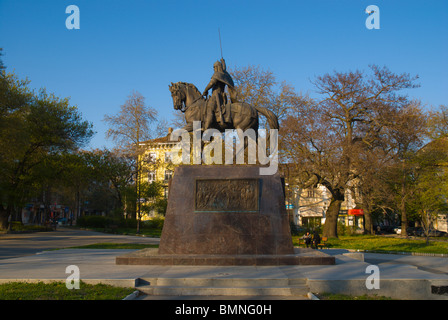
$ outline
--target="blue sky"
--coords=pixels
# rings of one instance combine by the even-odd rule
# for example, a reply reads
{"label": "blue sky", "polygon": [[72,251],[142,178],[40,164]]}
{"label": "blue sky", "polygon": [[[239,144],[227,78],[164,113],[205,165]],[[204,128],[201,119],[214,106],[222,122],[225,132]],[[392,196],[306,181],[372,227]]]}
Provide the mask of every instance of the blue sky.
{"label": "blue sky", "polygon": [[[115,114],[133,90],[139,91],[146,99],[147,104],[158,110],[160,117],[170,120],[173,113],[172,100],[167,86],[172,82],[182,81],[194,83],[202,92],[212,75],[212,65],[220,56],[218,27],[221,33],[223,54],[229,68],[256,65],[273,72],[279,81],[286,81],[299,92],[315,95],[310,81],[319,75],[334,71],[367,70],[369,64],[385,65],[396,73],[404,72],[420,76],[421,87],[408,93],[430,106],[448,104],[448,0],[368,0],[311,0],[305,1],[269,0],[229,0],[223,1],[207,0],[130,0],[126,1],[102,0],[0,0],[0,45],[4,50],[3,61],[8,71],[30,79],[33,89],[43,87],[61,97],[70,97],[71,104],[76,105],[85,119],[93,122],[96,133],[89,147],[111,147],[113,142],[105,140],[106,125],[102,121],[104,114]],[[64,24],[68,16],[65,12],[66,6],[78,5],[80,12],[80,30],[68,30]],[[367,16],[365,10],[368,5],[377,5],[380,10],[380,30],[370,30],[365,27]]]}

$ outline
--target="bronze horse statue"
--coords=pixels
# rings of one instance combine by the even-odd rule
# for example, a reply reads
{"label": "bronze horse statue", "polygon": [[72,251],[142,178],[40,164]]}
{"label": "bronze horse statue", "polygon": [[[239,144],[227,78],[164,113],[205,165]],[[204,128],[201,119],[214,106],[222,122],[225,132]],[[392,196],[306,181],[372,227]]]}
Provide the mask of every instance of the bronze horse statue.
{"label": "bronze horse statue", "polygon": [[[193,121],[200,121],[203,125],[208,112],[214,112],[207,109],[207,104],[208,100],[204,98],[198,89],[193,84],[182,82],[177,82],[168,86],[173,100],[174,109],[185,113],[186,125],[183,129],[189,132],[193,132]],[[231,118],[231,123],[221,123],[214,120],[208,128],[202,128],[203,130],[212,129],[216,129],[223,133],[227,129],[240,129],[244,131],[248,129],[258,130],[259,126],[259,120],[258,115],[259,113],[267,118],[270,129],[279,129],[278,117],[271,111],[263,107],[255,107],[243,102],[237,102],[235,103],[228,103],[225,107],[225,112],[230,112]]]}

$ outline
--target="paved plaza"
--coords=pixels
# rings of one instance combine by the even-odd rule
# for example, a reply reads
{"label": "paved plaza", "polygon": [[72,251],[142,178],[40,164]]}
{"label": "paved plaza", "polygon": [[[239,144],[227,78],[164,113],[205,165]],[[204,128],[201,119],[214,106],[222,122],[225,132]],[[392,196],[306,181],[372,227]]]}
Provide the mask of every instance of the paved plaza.
{"label": "paved plaza", "polygon": [[[196,294],[188,290],[188,286],[206,287],[210,290],[227,283],[228,291],[217,291],[199,292],[202,299],[217,299],[222,294],[243,299],[308,299],[306,292],[290,295],[283,292],[287,286],[301,291],[304,284],[307,288],[305,291],[313,293],[328,292],[357,295],[362,294],[374,294],[387,296],[397,299],[416,299],[433,300],[448,299],[448,295],[444,291],[448,286],[448,258],[442,257],[382,254],[350,252],[342,249],[325,249],[321,252],[336,257],[336,265],[260,266],[178,266],[116,265],[116,257],[136,250],[65,249],[45,251],[51,249],[102,242],[157,243],[159,239],[131,236],[112,235],[85,231],[76,231],[61,228],[57,232],[14,235],[0,235],[0,282],[17,281],[65,281],[69,275],[66,271],[67,266],[74,265],[79,268],[81,280],[90,283],[102,282],[120,286],[151,288],[152,294],[143,295],[138,299],[191,299]],[[378,266],[379,289],[367,289],[366,282],[370,281],[368,269],[372,265]],[[247,292],[247,287],[242,281],[257,283],[257,287],[263,287],[262,291]],[[230,288],[246,288],[240,291]],[[154,288],[159,288],[157,294]]]}

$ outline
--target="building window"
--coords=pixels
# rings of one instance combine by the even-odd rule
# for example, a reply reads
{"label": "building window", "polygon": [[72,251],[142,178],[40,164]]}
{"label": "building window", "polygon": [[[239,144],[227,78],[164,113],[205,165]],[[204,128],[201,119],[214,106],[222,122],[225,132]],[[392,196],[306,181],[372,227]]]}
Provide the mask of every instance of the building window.
{"label": "building window", "polygon": [[171,179],[172,175],[173,175],[173,171],[171,170],[165,170],[165,175],[164,180],[167,181],[170,179]]}
{"label": "building window", "polygon": [[314,198],[315,196],[315,192],[314,188],[311,188],[307,190],[307,197],[310,198]]}
{"label": "building window", "polygon": [[150,183],[155,181],[156,179],[156,171],[150,171],[148,174],[148,180]]}
{"label": "building window", "polygon": [[165,152],[165,163],[171,163],[172,161],[172,156],[171,152]]}
{"label": "building window", "polygon": [[148,162],[149,163],[155,163],[157,156],[158,155],[154,152],[149,152],[151,153],[148,153],[144,159],[144,161]]}

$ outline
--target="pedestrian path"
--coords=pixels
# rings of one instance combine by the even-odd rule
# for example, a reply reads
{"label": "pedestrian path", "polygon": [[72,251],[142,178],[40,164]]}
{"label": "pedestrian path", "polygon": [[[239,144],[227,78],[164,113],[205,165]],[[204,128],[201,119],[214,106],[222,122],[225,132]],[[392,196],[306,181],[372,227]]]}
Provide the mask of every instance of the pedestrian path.
{"label": "pedestrian path", "polygon": [[[265,280],[265,286],[273,286],[272,282],[279,281],[276,285],[285,289],[285,284],[306,285],[309,291],[314,293],[325,292],[341,293],[354,295],[371,294],[383,295],[399,299],[448,299],[448,294],[433,293],[434,289],[448,287],[447,258],[382,255],[376,254],[352,255],[346,250],[328,249],[323,252],[336,256],[336,265],[320,266],[201,266],[116,265],[115,257],[134,250],[67,249],[52,251],[45,251],[34,255],[0,260],[0,283],[11,281],[65,281],[70,274],[65,272],[68,266],[73,265],[79,267],[80,279],[88,283],[109,283],[114,285],[134,287],[159,280],[167,286],[171,280],[171,287],[187,288],[189,279],[202,280],[210,289],[210,284],[227,278],[236,283],[237,279]],[[366,271],[370,265],[378,265],[380,289],[367,289],[366,282],[372,274]],[[248,298],[272,296],[273,291],[267,288],[263,294],[238,294],[237,290],[227,293],[236,297],[240,296]],[[149,299],[162,299],[168,291],[160,290],[156,296],[153,291],[151,295],[145,297]],[[179,298],[184,294],[178,292],[171,298]],[[276,295],[286,300],[287,295]],[[189,297],[195,296],[195,292],[189,292]],[[304,283],[299,283],[299,279],[306,279]]]}

